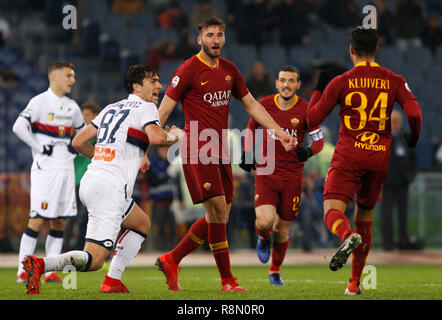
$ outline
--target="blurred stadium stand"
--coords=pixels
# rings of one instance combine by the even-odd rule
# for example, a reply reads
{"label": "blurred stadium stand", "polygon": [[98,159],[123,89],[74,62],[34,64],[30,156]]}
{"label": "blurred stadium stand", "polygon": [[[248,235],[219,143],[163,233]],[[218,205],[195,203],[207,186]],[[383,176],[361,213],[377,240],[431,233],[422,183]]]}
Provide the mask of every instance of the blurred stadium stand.
{"label": "blurred stadium stand", "polygon": [[[129,17],[111,11],[111,0],[71,1],[78,6],[79,15],[78,30],[62,30],[61,25],[62,16],[55,14],[62,6],[62,1],[39,1],[30,7],[23,1],[2,1],[0,8],[11,25],[12,35],[6,46],[0,48],[0,66],[9,69],[21,79],[15,90],[0,89],[0,102],[3,108],[8,108],[7,119],[2,125],[2,133],[11,134],[10,129],[15,115],[26,106],[29,97],[44,91],[48,85],[45,72],[48,65],[54,60],[63,59],[72,61],[77,67],[77,82],[71,96],[79,103],[92,99],[96,101],[102,106],[125,95],[122,85],[121,76],[130,64],[144,62],[150,48],[160,39],[169,39],[177,46],[178,32],[173,29],[160,29],[155,22],[156,14],[170,1],[144,1],[146,12],[141,12]],[[222,56],[234,61],[245,77],[257,59],[263,61],[273,80],[279,67],[287,63],[293,64],[303,71],[310,72],[322,62],[333,62],[350,69],[351,62],[348,56],[348,33],[346,29],[333,28],[316,21],[308,33],[310,40],[308,45],[293,46],[287,52],[277,41],[277,36],[271,37],[259,48],[252,44],[238,43],[235,36],[235,29],[229,25],[227,31],[227,42]],[[418,99],[421,103],[424,111],[424,138],[435,141],[442,141],[442,134],[440,129],[442,108],[438,87],[442,79],[442,48],[438,48],[435,58],[427,47],[410,48],[404,55],[394,46],[381,46],[378,58],[379,63],[404,76]],[[421,151],[420,170],[431,170],[432,154],[431,144],[424,141],[420,145]],[[165,88],[176,67],[181,61],[165,62],[159,70]],[[182,10],[189,18],[197,1],[179,1]],[[224,19],[227,15],[226,1],[211,0],[210,4],[222,13]],[[247,115],[243,112],[233,119],[232,125],[239,128],[244,127],[247,121]],[[339,127],[338,118],[332,116],[331,127],[335,129]],[[369,1],[359,0],[355,2],[360,6],[365,5]],[[394,9],[393,1],[387,1],[389,8]],[[181,31],[196,34],[193,30],[186,29]],[[303,94],[308,100],[310,91]]]}

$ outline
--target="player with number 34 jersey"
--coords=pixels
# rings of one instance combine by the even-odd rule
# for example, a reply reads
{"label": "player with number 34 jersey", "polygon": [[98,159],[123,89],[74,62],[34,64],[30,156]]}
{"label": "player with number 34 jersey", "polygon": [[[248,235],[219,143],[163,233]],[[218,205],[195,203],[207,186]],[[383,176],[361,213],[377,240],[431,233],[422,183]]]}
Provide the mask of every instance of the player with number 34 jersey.
{"label": "player with number 34 jersey", "polygon": [[[332,166],[337,163],[350,169],[363,169],[387,172],[390,158],[391,132],[390,117],[395,101],[399,103],[407,114],[417,113],[416,100],[404,78],[372,61],[360,61],[351,70],[333,79],[324,92],[320,102],[312,100],[318,95],[313,96],[310,103],[309,118],[309,125],[314,126],[319,125],[333,109],[338,102],[341,106],[340,114],[341,120],[341,126],[335,152],[332,161]],[[418,120],[411,119],[409,122],[411,130],[419,134],[421,124]]]}
{"label": "player with number 34 jersey", "polygon": [[[320,72],[317,85],[310,101],[308,112],[308,122],[310,126],[319,125],[331,112],[336,105],[340,103],[341,126],[337,143],[324,186],[324,221],[330,231],[342,239],[342,243],[330,261],[329,268],[335,272],[344,266],[350,254],[353,254],[351,279],[344,294],[353,295],[361,293],[359,284],[363,268],[370,249],[372,237],[371,230],[374,209],[386,177],[390,160],[391,128],[390,117],[396,100],[407,116],[410,130],[405,136],[409,148],[416,147],[422,123],[421,109],[404,78],[381,66],[375,62],[374,58],[378,51],[378,35],[376,30],[359,27],[352,30],[349,51],[354,67],[350,70],[334,78],[331,70]],[[348,219],[344,214],[347,204],[356,194],[355,223],[355,232],[350,226]]]}

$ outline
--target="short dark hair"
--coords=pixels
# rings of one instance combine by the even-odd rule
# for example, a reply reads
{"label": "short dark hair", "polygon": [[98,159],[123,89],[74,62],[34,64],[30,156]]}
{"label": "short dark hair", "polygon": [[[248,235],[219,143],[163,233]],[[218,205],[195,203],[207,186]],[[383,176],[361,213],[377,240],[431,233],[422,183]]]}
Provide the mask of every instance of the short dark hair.
{"label": "short dark hair", "polygon": [[296,73],[297,75],[297,79],[299,82],[300,78],[300,74],[299,70],[295,67],[290,65],[284,65],[279,69],[277,74],[277,78],[279,78],[279,73],[282,72],[289,72]]}
{"label": "short dark hair", "polygon": [[378,41],[378,34],[376,29],[367,29],[360,26],[355,28],[351,32],[351,38],[350,42],[355,51],[358,56],[374,56],[376,52]]}
{"label": "short dark hair", "polygon": [[219,26],[222,31],[225,31],[226,25],[223,20],[217,17],[213,16],[212,17],[208,17],[204,19],[199,23],[197,27],[199,35],[200,33],[201,35],[202,30],[208,27],[213,26]]}
{"label": "short dark hair", "polygon": [[158,73],[155,68],[145,64],[136,64],[138,65],[134,65],[130,66],[125,76],[124,81],[124,85],[128,93],[133,93],[133,84],[135,83],[141,85],[142,85],[144,79],[153,77],[158,74]]}
{"label": "short dark hair", "polygon": [[90,110],[95,114],[99,114],[100,108],[98,104],[94,102],[86,102],[82,104],[81,109],[82,111],[86,109]]}
{"label": "short dark hair", "polygon": [[53,71],[59,69],[66,68],[64,67],[69,68],[73,70],[75,70],[74,64],[70,62],[66,61],[55,61],[49,66],[48,71],[48,75]]}

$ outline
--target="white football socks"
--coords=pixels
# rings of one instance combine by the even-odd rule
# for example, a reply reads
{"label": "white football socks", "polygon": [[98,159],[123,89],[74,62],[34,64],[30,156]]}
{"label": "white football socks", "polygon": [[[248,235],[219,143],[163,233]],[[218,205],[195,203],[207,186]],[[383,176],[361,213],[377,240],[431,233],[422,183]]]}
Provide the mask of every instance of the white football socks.
{"label": "white football socks", "polygon": [[108,275],[110,278],[121,280],[124,271],[132,262],[139,251],[142,243],[147,237],[145,234],[131,230],[127,230],[120,238],[117,245],[114,255],[109,268]]}
{"label": "white football socks", "polygon": [[45,246],[46,257],[50,257],[60,255],[62,250],[63,240],[63,231],[58,231],[51,229],[50,228],[49,234],[48,234],[46,239]]}
{"label": "white football socks", "polygon": [[19,254],[19,259],[17,275],[24,271],[22,263],[21,263],[25,257],[25,256],[32,255],[34,252],[36,247],[37,241],[38,232],[37,232],[33,230],[28,227],[24,232],[21,239],[20,243]]}
{"label": "white football socks", "polygon": [[88,265],[89,259],[91,259],[90,255],[87,251],[73,250],[75,251],[70,251],[60,255],[52,256],[43,258],[45,264],[45,268],[44,272],[57,271],[61,271],[67,266],[74,266],[77,271],[85,271],[85,269]]}

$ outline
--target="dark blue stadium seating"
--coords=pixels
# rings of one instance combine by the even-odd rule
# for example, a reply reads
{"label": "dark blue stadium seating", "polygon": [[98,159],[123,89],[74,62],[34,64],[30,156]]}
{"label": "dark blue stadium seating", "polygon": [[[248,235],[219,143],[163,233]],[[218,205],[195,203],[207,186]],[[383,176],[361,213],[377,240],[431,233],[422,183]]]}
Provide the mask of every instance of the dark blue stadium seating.
{"label": "dark blue stadium seating", "polygon": [[330,59],[332,58],[329,51],[328,50],[322,54],[323,55],[319,54],[315,48],[308,46],[295,46],[290,48],[289,55],[289,63],[294,65],[299,68],[308,64],[314,59],[320,57],[326,59]]}
{"label": "dark blue stadium seating", "polygon": [[160,76],[160,80],[163,86],[164,91],[165,90],[171,79],[173,74],[179,65],[180,63],[177,61],[168,61],[162,63],[158,71]]}
{"label": "dark blue stadium seating", "polygon": [[226,45],[226,50],[225,54],[226,58],[230,59],[230,60],[234,61],[240,71],[244,75],[251,69],[254,63],[258,57],[258,53],[254,45],[234,43],[230,43]]}
{"label": "dark blue stadium seating", "polygon": [[42,92],[46,90],[49,86],[49,81],[46,75],[42,75],[34,73],[32,74],[26,78],[26,84],[29,89],[31,89],[34,94],[37,94]]}
{"label": "dark blue stadium seating", "polygon": [[[31,51],[21,42],[13,46],[0,48],[0,66],[10,68],[21,78],[18,89],[8,93],[0,89],[0,140],[4,135],[9,149],[14,144],[20,146],[8,155],[5,154],[5,144],[0,145],[0,172],[5,170],[16,171],[30,165],[30,149],[15,138],[11,131],[11,127],[17,116],[27,104],[30,98],[47,89],[48,81],[45,70],[50,62],[59,59],[66,59],[74,62],[76,66],[77,82],[71,96],[80,104],[87,100],[97,101],[102,107],[112,101],[125,98],[127,94],[123,88],[121,74],[132,64],[144,62],[150,48],[159,40],[170,39],[177,45],[178,36],[175,31],[158,29],[155,22],[156,4],[146,0],[148,11],[129,18],[110,12],[109,0],[82,0],[84,18],[81,25],[81,42],[61,43],[59,39],[51,38],[52,32],[40,35],[43,43],[36,42],[27,47],[36,48]],[[316,59],[339,63],[348,68],[352,67],[348,52],[348,30],[325,27],[318,28],[314,25],[309,32],[309,44],[292,47],[287,52],[278,44],[279,36],[277,29],[266,34],[266,41],[258,52],[255,46],[238,43],[234,27],[227,28],[227,42],[222,55],[235,63],[245,78],[256,60],[261,60],[273,77],[279,67],[289,62],[304,71]],[[382,46],[376,60],[383,66],[404,76],[422,106],[424,117],[423,134],[418,147],[420,168],[426,170],[431,167],[431,138],[442,139],[442,103],[440,99],[440,84],[442,80],[442,47],[438,48],[435,58],[426,47],[410,48],[405,55],[394,46]],[[232,128],[236,127],[242,130],[247,125],[248,115],[240,103],[233,99],[230,110]],[[164,92],[179,62],[167,62],[162,64],[159,70]],[[338,106],[323,123],[331,129],[332,141],[336,141],[340,122]],[[54,12],[54,21],[60,17],[55,15],[64,2],[60,0],[45,0],[47,7],[47,13]],[[192,0],[180,0],[179,5],[189,17],[197,1]],[[210,0],[211,5],[219,10],[226,18],[226,2],[221,0]],[[32,31],[32,24],[24,28],[15,28],[25,34]],[[368,3],[364,0],[355,0],[361,6]],[[20,19],[16,19],[14,27],[20,26]],[[392,1],[387,1],[387,5],[392,9]]]}
{"label": "dark blue stadium seating", "polygon": [[94,55],[98,54],[99,50],[99,46],[100,26],[97,21],[93,21],[88,19],[83,22],[82,27],[82,43],[85,53],[89,55]]}
{"label": "dark blue stadium seating", "polygon": [[108,63],[114,63],[119,61],[120,55],[120,48],[119,44],[115,41],[109,38],[110,39],[100,39],[99,54],[99,56],[102,62],[106,65],[110,67]]}
{"label": "dark blue stadium seating", "polygon": [[270,45],[263,45],[260,51],[259,57],[271,75],[274,76],[280,67],[288,63],[288,59],[286,50],[281,46],[268,44]]}
{"label": "dark blue stadium seating", "polygon": [[131,65],[139,64],[141,61],[141,60],[138,54],[133,53],[129,51],[126,51],[128,52],[122,54],[120,61],[120,72],[122,76],[123,76]]}

